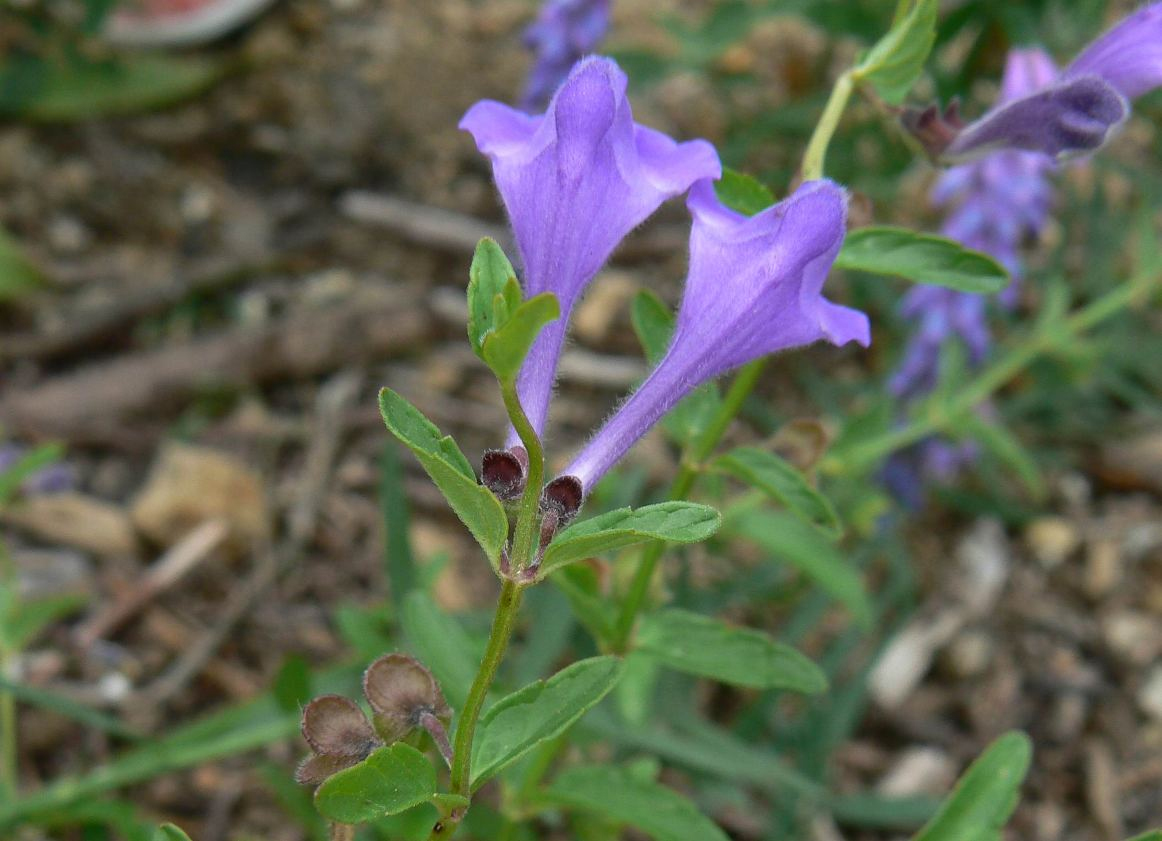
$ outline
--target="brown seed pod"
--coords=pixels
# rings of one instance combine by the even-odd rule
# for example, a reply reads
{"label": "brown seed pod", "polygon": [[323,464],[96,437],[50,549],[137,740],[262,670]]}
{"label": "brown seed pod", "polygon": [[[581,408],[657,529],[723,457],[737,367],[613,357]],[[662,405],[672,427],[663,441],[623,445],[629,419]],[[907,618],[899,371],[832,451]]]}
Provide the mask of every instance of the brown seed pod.
{"label": "brown seed pod", "polygon": [[421,717],[427,712],[446,724],[451,719],[452,713],[434,677],[420,662],[404,654],[394,653],[380,657],[369,666],[364,675],[363,685],[364,693],[374,712],[375,727],[381,737],[389,743],[399,740],[421,724]]}

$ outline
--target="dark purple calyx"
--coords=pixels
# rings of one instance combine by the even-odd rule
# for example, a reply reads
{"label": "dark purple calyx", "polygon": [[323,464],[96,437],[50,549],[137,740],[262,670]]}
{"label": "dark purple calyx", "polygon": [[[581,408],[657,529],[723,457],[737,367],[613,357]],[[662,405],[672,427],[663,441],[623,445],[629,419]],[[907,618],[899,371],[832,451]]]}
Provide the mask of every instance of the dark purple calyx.
{"label": "dark purple calyx", "polygon": [[524,491],[527,471],[527,455],[523,447],[517,446],[507,450],[487,450],[482,458],[481,475],[481,483],[500,499],[505,501],[518,499]]}

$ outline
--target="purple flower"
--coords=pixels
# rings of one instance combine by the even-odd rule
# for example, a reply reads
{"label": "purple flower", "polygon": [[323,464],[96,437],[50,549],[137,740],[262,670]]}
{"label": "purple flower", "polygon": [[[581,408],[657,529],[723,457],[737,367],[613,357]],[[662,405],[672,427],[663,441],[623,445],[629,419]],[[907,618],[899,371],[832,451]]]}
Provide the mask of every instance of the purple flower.
{"label": "purple flower", "polygon": [[534,62],[521,103],[523,110],[534,111],[544,107],[560,84],[564,81],[575,62],[594,51],[605,36],[610,23],[610,0],[546,0],[536,20],[524,33],[524,43],[534,54]]}
{"label": "purple flower", "polygon": [[940,158],[947,161],[968,160],[996,149],[1017,149],[1039,152],[1062,159],[1091,152],[1101,147],[1129,115],[1129,101],[1162,85],[1162,3],[1156,2],[1137,11],[1091,43],[1060,75],[1057,80],[1019,98],[1003,102],[970,125],[958,129]]}
{"label": "purple flower", "polygon": [[[535,341],[518,379],[518,394],[537,435],[543,434],[557,364],[571,307],[622,239],[668,198],[682,194],[698,179],[718,177],[722,170],[714,148],[704,140],[677,143],[662,133],[634,124],[626,92],[627,78],[612,60],[592,57],[577,64],[542,116],[531,116],[497,102],[483,101],[470,108],[459,126],[473,135],[479,149],[492,160],[494,178],[510,218],[523,270],[526,296],[552,291],[559,298],[562,317],[546,326]],[[519,440],[510,434],[510,445]]]}
{"label": "purple flower", "polygon": [[703,382],[756,358],[823,339],[839,346],[853,340],[866,346],[870,339],[868,320],[863,313],[833,304],[822,297],[822,287],[845,236],[846,194],[829,180],[804,183],[791,197],[749,218],[722,206],[710,181],[700,181],[691,189],[687,203],[693,216],[688,277],[669,350],[651,374],[578,454],[562,475],[575,478],[585,493],[673,406]]}
{"label": "purple flower", "polygon": [[[67,492],[76,486],[76,473],[72,466],[62,462],[55,462],[46,465],[30,473],[21,484],[21,492],[27,495],[43,495]],[[0,444],[0,474],[14,466],[29,453],[26,447],[14,443],[9,442]]]}

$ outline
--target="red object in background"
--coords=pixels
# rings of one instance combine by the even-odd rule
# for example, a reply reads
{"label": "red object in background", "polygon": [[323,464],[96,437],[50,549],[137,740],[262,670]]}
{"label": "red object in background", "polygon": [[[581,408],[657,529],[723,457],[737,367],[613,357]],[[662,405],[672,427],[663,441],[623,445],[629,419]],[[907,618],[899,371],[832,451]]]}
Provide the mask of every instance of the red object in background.
{"label": "red object in background", "polygon": [[127,0],[117,7],[108,19],[104,33],[107,40],[113,43],[131,46],[186,46],[207,43],[225,35],[251,20],[272,4],[276,0]]}

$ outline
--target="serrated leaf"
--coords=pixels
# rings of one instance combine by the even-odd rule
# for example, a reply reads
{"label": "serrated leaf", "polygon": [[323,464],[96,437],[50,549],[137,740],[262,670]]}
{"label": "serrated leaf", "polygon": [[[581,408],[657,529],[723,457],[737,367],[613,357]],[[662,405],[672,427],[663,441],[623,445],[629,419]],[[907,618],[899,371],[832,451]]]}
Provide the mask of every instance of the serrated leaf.
{"label": "serrated leaf", "polygon": [[635,637],[635,650],[648,654],[675,670],[736,685],[760,689],[783,689],[809,694],[817,694],[827,689],[827,679],[819,667],[790,646],[779,643],[757,630],[730,626],[715,618],[679,609],[667,609],[643,617]]}
{"label": "serrated leaf", "polygon": [[496,327],[496,316],[494,308],[494,298],[502,293],[510,279],[515,281],[515,271],[503,250],[495,240],[485,237],[478,242],[470,268],[467,295],[469,313],[468,334],[474,352],[480,355],[484,336]]}
{"label": "serrated leaf", "polygon": [[616,684],[625,666],[621,658],[603,655],[572,664],[546,681],[537,681],[503,698],[488,710],[481,719],[473,750],[472,768],[474,789],[542,742],[556,737],[569,728],[591,708],[601,701]]}
{"label": "serrated leaf", "polygon": [[719,200],[728,207],[746,216],[753,216],[775,203],[775,197],[768,188],[752,176],[724,167],[721,180],[714,182],[715,191]]}
{"label": "serrated leaf", "polygon": [[171,823],[167,823],[159,826],[155,832],[153,837],[153,841],[192,841],[182,829]]}
{"label": "serrated leaf", "polygon": [[802,472],[776,454],[753,447],[739,447],[721,457],[714,462],[714,469],[728,474],[757,489],[786,506],[791,511],[809,522],[822,527],[837,535],[842,529],[838,516],[828,499],[811,486]]}
{"label": "serrated leaf", "polygon": [[494,569],[499,569],[499,559],[508,534],[507,516],[499,500],[486,488],[478,484],[467,459],[450,436],[442,436],[438,428],[411,404],[395,392],[386,388],[381,390],[379,400],[381,414],[388,429],[415,455],[455,512],[484,550]]}
{"label": "serrated leaf", "polygon": [[0,227],[0,302],[16,298],[43,285],[44,277],[40,270],[24,255],[17,242]]}
{"label": "serrated leaf", "polygon": [[835,547],[817,530],[790,513],[749,510],[738,513],[731,512],[727,518],[726,529],[728,533],[751,540],[771,554],[777,561],[788,564],[798,570],[848,609],[857,621],[866,626],[874,613],[860,573],[847,562]]}
{"label": "serrated leaf", "polygon": [[533,342],[544,326],[560,317],[560,308],[558,300],[554,294],[546,292],[524,301],[508,312],[508,319],[482,338],[481,357],[502,383],[513,383]]}
{"label": "serrated leaf", "polygon": [[546,550],[540,572],[541,577],[566,564],[598,554],[651,540],[662,540],[679,543],[692,543],[707,539],[717,530],[721,523],[721,516],[715,509],[702,504],[678,501],[669,501],[636,509],[624,508],[599,515],[571,526],[557,536]]}
{"label": "serrated leaf", "polygon": [[915,836],[914,841],[982,841],[999,837],[1000,831],[1008,820],[1018,800],[1019,788],[1028,770],[1032,752],[1031,742],[1024,733],[1013,731],[998,738],[970,767],[960,779],[951,795],[930,822]]}
{"label": "serrated leaf", "polygon": [[1009,274],[997,261],[987,254],[969,249],[952,239],[895,227],[877,226],[856,229],[848,234],[835,262],[838,268],[902,277],[912,281],[971,293],[992,294],[1004,289],[1009,284]]}
{"label": "serrated leaf", "polygon": [[[113,114],[124,114],[172,104],[201,92],[223,76],[228,66],[223,60],[204,56],[134,53],[101,60],[80,58],[46,61],[0,73],[0,91],[11,86],[20,88],[20,95],[0,97],[0,114],[47,122],[72,121]],[[20,80],[9,79],[10,73],[22,73]]]}
{"label": "serrated leaf", "polygon": [[374,752],[365,760],[328,778],[315,793],[316,808],[328,820],[349,824],[356,824],[399,813],[430,800],[436,793],[436,773],[432,765],[423,754],[406,743],[398,742]]}
{"label": "serrated leaf", "polygon": [[883,99],[890,104],[898,105],[904,100],[919,76],[935,41],[938,0],[916,0],[910,12],[902,17],[897,17],[888,33],[870,50],[853,72],[855,79],[872,84]]}
{"label": "serrated leaf", "polygon": [[549,788],[543,792],[542,799],[554,805],[593,812],[635,827],[658,841],[727,841],[727,836],[716,824],[704,815],[688,800],[664,785],[641,777],[628,769],[610,766],[582,766],[568,769],[557,776]]}

